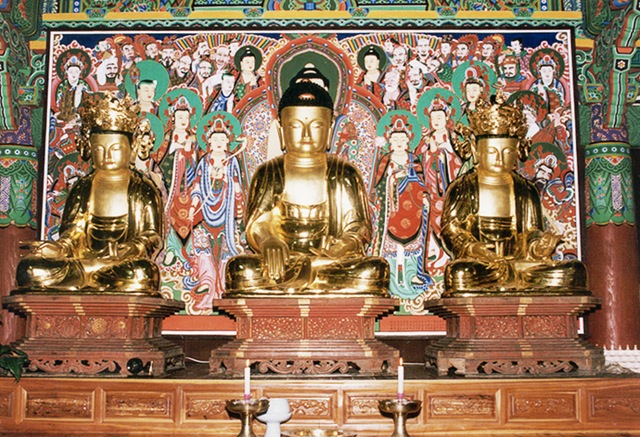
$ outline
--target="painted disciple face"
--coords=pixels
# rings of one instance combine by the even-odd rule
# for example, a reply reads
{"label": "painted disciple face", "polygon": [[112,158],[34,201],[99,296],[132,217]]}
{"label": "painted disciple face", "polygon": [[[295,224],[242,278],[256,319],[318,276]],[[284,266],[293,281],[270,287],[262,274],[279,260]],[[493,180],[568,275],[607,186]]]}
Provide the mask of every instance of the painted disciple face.
{"label": "painted disciple face", "polygon": [[228,95],[233,91],[235,83],[235,78],[233,75],[229,74],[224,74],[222,78],[221,91],[226,95]]}
{"label": "painted disciple face", "polygon": [[105,70],[105,75],[107,79],[107,81],[112,83],[115,82],[116,77],[118,73],[118,68],[117,61],[115,57],[111,57],[109,60],[105,61],[104,72]]}
{"label": "painted disciple face", "polygon": [[208,143],[211,152],[223,152],[227,151],[230,142],[228,136],[223,132],[213,132],[209,137]]}
{"label": "painted disciple face", "polygon": [[155,98],[156,84],[153,82],[143,82],[139,84],[138,91],[138,98],[140,102],[150,103],[154,102]]}
{"label": "painted disciple face", "polygon": [[422,83],[422,74],[419,68],[411,68],[409,71],[408,76],[409,82],[414,88],[418,88],[421,87]]}
{"label": "painted disciple face", "polygon": [[491,58],[494,54],[494,46],[491,44],[487,43],[482,45],[481,52],[483,57],[486,58]]}
{"label": "painted disciple face", "polygon": [[480,97],[482,93],[482,88],[480,84],[474,83],[470,83],[465,85],[465,95],[468,102],[473,103],[477,102]]}
{"label": "painted disciple face", "polygon": [[91,152],[94,169],[99,170],[114,171],[126,169],[128,168],[131,156],[131,148],[129,139],[125,134],[119,133],[92,133],[90,138],[91,144]]}
{"label": "painted disciple face", "polygon": [[398,87],[399,83],[399,73],[395,71],[389,71],[385,76],[384,81],[387,88],[391,89],[395,89]]}
{"label": "painted disciple face", "polygon": [[132,61],[135,55],[135,51],[133,45],[129,44],[127,44],[122,47],[122,55],[125,61]]}
{"label": "painted disciple face", "polygon": [[212,66],[210,62],[205,60],[201,60],[198,65],[197,73],[199,78],[203,80],[204,80],[211,76],[212,70]]}
{"label": "painted disciple face", "polygon": [[480,138],[477,145],[478,151],[478,167],[479,171],[489,174],[498,175],[507,173],[515,169],[517,158],[517,152],[518,138],[495,137],[493,138]]}
{"label": "painted disciple face", "polygon": [[216,69],[219,70],[224,69],[228,65],[229,61],[230,52],[228,46],[219,46],[216,50],[214,57],[214,61]]}
{"label": "painted disciple face", "polygon": [[174,129],[180,131],[184,131],[188,129],[190,124],[190,112],[186,110],[177,110],[174,114]]}
{"label": "painted disciple face", "polygon": [[419,56],[423,58],[427,56],[429,52],[429,42],[427,39],[423,38],[418,40],[416,47],[416,52],[417,52]]}
{"label": "painted disciple face", "polygon": [[469,52],[469,47],[468,45],[463,43],[459,43],[457,46],[456,50],[456,54],[458,58],[462,60],[466,60],[468,58]]}
{"label": "painted disciple face", "polygon": [[152,59],[155,60],[158,56],[159,52],[158,47],[156,43],[149,43],[145,48],[145,55],[146,55],[148,59]]}
{"label": "painted disciple face", "polygon": [[517,39],[516,39],[512,41],[509,46],[514,53],[519,54],[522,50],[522,42]]}
{"label": "painted disciple face", "polygon": [[406,132],[398,131],[396,132],[392,132],[389,138],[389,146],[391,151],[409,151],[409,138]]}
{"label": "painted disciple face", "polygon": [[191,57],[187,55],[183,55],[178,61],[177,70],[180,76],[183,77],[190,73],[191,63],[192,62]]}
{"label": "painted disciple face", "polygon": [[440,48],[440,52],[444,57],[448,56],[451,52],[452,51],[452,47],[450,43],[448,42],[442,42]]}
{"label": "painted disciple face", "polygon": [[407,58],[407,52],[404,46],[398,46],[394,49],[392,57],[392,64],[397,67],[402,67],[406,64]]}
{"label": "painted disciple face", "polygon": [[280,116],[281,130],[281,135],[285,150],[289,153],[300,155],[311,155],[321,153],[325,153],[331,127],[332,113],[330,109],[322,107],[314,107],[290,106],[283,109]]}

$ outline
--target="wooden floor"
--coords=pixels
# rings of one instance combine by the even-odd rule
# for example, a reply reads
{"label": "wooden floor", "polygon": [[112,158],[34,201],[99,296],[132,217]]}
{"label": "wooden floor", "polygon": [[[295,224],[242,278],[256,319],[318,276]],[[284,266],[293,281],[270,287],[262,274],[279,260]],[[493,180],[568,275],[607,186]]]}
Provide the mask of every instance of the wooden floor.
{"label": "wooden floor", "polygon": [[[208,376],[206,364],[191,364],[184,370],[165,378],[75,378],[25,377],[17,384],[10,378],[0,378],[0,434],[20,433],[25,435],[98,434],[123,435],[197,435],[236,436],[240,430],[240,421],[226,412],[224,400],[241,398],[243,381],[239,379],[214,379]],[[423,401],[423,406],[418,415],[409,419],[407,429],[412,436],[474,435],[535,436],[580,435],[640,435],[640,376],[608,375],[596,378],[555,378],[494,379],[436,378],[427,373],[421,365],[408,365],[405,387],[407,397]],[[392,418],[381,415],[377,401],[395,396],[397,386],[394,378],[306,378],[292,379],[256,377],[252,379],[252,397],[288,398],[294,416],[282,428],[337,428],[356,431],[358,436],[390,436],[393,429]],[[264,432],[264,425],[255,421],[254,429],[258,436]]]}

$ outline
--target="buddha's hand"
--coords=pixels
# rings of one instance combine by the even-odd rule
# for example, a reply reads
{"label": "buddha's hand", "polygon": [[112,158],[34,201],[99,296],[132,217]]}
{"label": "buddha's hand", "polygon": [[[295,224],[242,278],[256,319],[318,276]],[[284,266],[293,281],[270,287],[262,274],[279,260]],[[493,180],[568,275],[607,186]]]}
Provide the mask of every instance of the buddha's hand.
{"label": "buddha's hand", "polygon": [[332,237],[327,240],[322,254],[327,257],[333,259],[347,258],[354,255],[362,256],[362,245],[356,237],[352,236],[346,236],[342,238],[338,238]]}
{"label": "buddha's hand", "polygon": [[541,260],[543,259],[547,259],[551,256],[555,249],[561,241],[561,237],[555,234],[548,232],[544,232],[539,238],[532,241],[529,247],[528,254],[529,258]]}
{"label": "buddha's hand", "polygon": [[129,241],[118,244],[117,249],[117,257],[122,260],[129,259],[134,259],[142,257],[146,254],[146,250],[142,244],[142,243],[134,241]]}
{"label": "buddha's hand", "polygon": [[43,241],[39,242],[34,242],[33,249],[33,254],[45,258],[64,258],[70,256],[71,254],[67,245],[61,244],[59,242],[51,241]]}
{"label": "buddha's hand", "polygon": [[269,237],[261,244],[261,251],[263,258],[263,270],[268,278],[272,280],[278,281],[284,278],[289,256],[289,249],[286,243],[276,237]]}
{"label": "buddha's hand", "polygon": [[501,259],[499,258],[495,252],[495,248],[494,244],[488,243],[478,242],[474,242],[469,245],[467,249],[467,255],[472,258],[488,262],[495,262]]}

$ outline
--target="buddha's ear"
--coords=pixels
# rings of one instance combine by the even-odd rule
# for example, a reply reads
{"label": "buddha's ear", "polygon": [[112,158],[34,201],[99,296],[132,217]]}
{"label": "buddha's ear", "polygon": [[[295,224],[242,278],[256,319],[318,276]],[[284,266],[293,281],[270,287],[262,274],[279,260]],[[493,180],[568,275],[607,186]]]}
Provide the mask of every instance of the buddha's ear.
{"label": "buddha's ear", "polygon": [[326,151],[329,152],[331,148],[331,144],[334,133],[336,118],[335,116],[332,116],[331,122],[329,127],[328,130],[329,134],[326,147]]}
{"label": "buddha's ear", "polygon": [[275,126],[278,136],[279,143],[280,145],[280,149],[285,152],[284,135],[282,125],[279,119],[275,119],[274,122],[275,122]]}

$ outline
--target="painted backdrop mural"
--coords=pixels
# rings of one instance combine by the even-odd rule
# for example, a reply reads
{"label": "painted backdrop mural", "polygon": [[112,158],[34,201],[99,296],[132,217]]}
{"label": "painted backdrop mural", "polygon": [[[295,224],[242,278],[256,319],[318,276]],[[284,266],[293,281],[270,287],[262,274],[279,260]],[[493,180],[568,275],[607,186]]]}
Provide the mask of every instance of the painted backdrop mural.
{"label": "painted backdrop mural", "polygon": [[386,257],[392,268],[391,294],[403,300],[403,311],[420,314],[425,300],[440,296],[444,269],[449,259],[440,242],[440,222],[444,193],[451,182],[471,167],[473,158],[466,153],[457,125],[465,124],[479,97],[488,97],[499,89],[523,103],[533,146],[530,159],[518,170],[538,186],[543,200],[547,227],[565,236],[554,257],[562,259],[578,257],[577,198],[575,175],[575,140],[570,31],[561,30],[497,32],[467,30],[462,32],[307,33],[92,33],[56,32],[51,34],[47,166],[43,221],[44,238],[56,239],[65,200],[73,183],[91,168],[79,156],[75,144],[79,120],[77,110],[83,94],[108,91],[131,95],[141,106],[140,117],[152,126],[153,135],[132,164],[152,179],[162,191],[167,219],[165,248],[157,260],[162,265],[163,295],[185,301],[189,314],[210,314],[212,300],[224,294],[224,268],[229,257],[247,250],[242,222],[249,180],[259,163],[282,153],[274,125],[275,111],[281,94],[297,71],[306,64],[315,64],[330,80],[329,90],[334,97],[336,121],[330,151],[357,165],[367,185],[375,236],[368,253]]}

